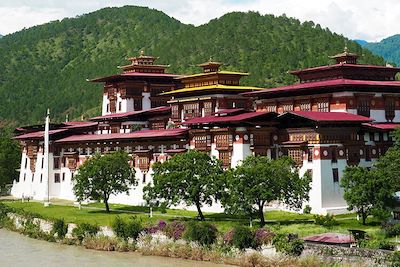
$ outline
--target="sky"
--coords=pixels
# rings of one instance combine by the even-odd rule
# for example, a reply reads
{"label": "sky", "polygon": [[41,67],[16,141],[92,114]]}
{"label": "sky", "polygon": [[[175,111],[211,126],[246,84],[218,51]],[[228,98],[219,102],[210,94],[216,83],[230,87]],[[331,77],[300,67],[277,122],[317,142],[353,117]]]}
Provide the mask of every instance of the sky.
{"label": "sky", "polygon": [[263,14],[269,14],[280,15],[285,14],[289,17],[294,17],[303,21],[311,20],[337,33],[352,39],[361,39],[369,41],[379,41],[392,35],[400,33],[398,25],[400,18],[400,0],[0,0],[0,34],[5,35],[26,28],[67,17],[73,17],[97,10],[105,7],[131,5],[145,6],[159,10],[187,24],[201,25],[232,11],[257,11]]}

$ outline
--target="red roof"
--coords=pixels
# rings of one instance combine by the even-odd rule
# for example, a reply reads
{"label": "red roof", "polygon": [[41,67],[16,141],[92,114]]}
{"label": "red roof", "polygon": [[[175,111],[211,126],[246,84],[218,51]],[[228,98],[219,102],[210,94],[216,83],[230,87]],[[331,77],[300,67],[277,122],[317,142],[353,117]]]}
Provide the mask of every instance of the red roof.
{"label": "red roof", "polygon": [[378,123],[374,124],[368,123],[364,123],[366,124],[362,124],[365,126],[381,130],[393,130],[398,127],[400,127],[400,124],[392,123]]}
{"label": "red roof", "polygon": [[400,90],[400,81],[376,81],[362,80],[340,79],[332,79],[334,80],[329,80],[314,82],[300,83],[276,88],[266,89],[258,91],[243,93],[243,95],[249,96],[253,96],[271,94],[278,92],[286,91],[290,91],[312,89],[328,87],[345,87],[358,86],[389,87],[393,87]]}
{"label": "red roof", "polygon": [[343,112],[323,112],[303,111],[294,111],[283,114],[279,117],[283,117],[288,115],[286,114],[291,114],[308,119],[313,121],[322,122],[344,122],[342,121],[351,122],[369,122],[373,121],[373,119],[366,117],[349,113]]}
{"label": "red roof", "polygon": [[120,113],[115,113],[91,118],[89,119],[95,121],[98,120],[104,120],[111,119],[120,118],[138,115],[147,115],[155,113],[168,111],[172,108],[171,107],[161,106],[163,107],[158,107],[150,109],[137,111],[126,112]]}
{"label": "red roof", "polygon": [[89,127],[98,125],[98,123],[96,122],[77,121],[72,121],[70,122],[64,122],[65,128],[72,129],[72,128],[76,128]]}
{"label": "red roof", "polygon": [[235,108],[231,109],[226,109],[218,110],[220,111],[213,113],[216,114],[230,114],[237,113],[243,111],[245,111],[245,109],[241,108]]}
{"label": "red roof", "polygon": [[[38,132],[33,132],[21,135],[15,137],[13,138],[19,140],[28,139],[39,139],[37,138],[43,139],[44,137],[44,131],[36,131]],[[49,132],[49,136],[53,135],[54,134],[64,132],[69,130],[67,129],[57,129],[55,130],[50,130]]]}
{"label": "red roof", "polygon": [[180,76],[175,74],[161,73],[152,73],[132,72],[128,72],[126,73],[125,73],[109,76],[97,78],[90,80],[90,82],[102,82],[115,79],[129,77],[152,77],[157,78],[159,77],[174,78],[178,76]]}
{"label": "red roof", "polygon": [[308,72],[320,71],[324,70],[340,68],[347,67],[351,68],[370,69],[390,70],[395,71],[400,71],[400,68],[389,67],[383,66],[374,65],[354,64],[340,63],[338,64],[330,65],[315,67],[299,70],[291,71],[290,73],[294,74],[298,74]]}
{"label": "red roof", "polygon": [[334,244],[350,244],[355,242],[355,239],[351,235],[335,233],[323,233],[325,234],[320,234],[303,238],[306,241],[317,242],[321,243]]}
{"label": "red roof", "polygon": [[124,133],[102,134],[95,134],[75,135],[64,138],[55,142],[59,143],[73,142],[88,141],[101,141],[110,140],[133,139],[154,138],[173,137],[177,137],[186,134],[188,131],[188,129],[164,129],[160,130],[145,130],[137,131],[130,133]]}
{"label": "red roof", "polygon": [[186,125],[201,124],[220,123],[229,122],[240,122],[258,117],[268,114],[277,114],[273,112],[246,112],[248,113],[237,114],[239,115],[227,116],[210,116],[195,118],[182,123],[182,124]]}

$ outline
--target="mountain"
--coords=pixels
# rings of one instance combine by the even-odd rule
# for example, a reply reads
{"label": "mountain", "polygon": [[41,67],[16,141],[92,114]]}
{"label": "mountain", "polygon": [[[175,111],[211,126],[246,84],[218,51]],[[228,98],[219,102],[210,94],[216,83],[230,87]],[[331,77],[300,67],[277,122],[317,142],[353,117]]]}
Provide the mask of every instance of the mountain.
{"label": "mountain", "polygon": [[364,46],[368,44],[368,42],[364,40],[356,39],[354,40],[352,40],[362,46]]}
{"label": "mountain", "polygon": [[379,55],[383,57],[386,61],[394,63],[398,66],[400,66],[400,34],[399,34],[387,38],[382,40],[382,41],[374,43],[369,43],[363,47],[371,51],[377,55]]}
{"label": "mountain", "polygon": [[250,76],[243,79],[244,84],[265,87],[271,87],[292,83],[296,79],[286,72],[290,70],[333,63],[328,56],[342,51],[346,41],[351,51],[363,55],[361,62],[375,64],[384,64],[384,60],[374,55],[357,44],[311,22],[302,23],[298,20],[284,16],[263,15],[253,12],[244,13],[236,12],[227,14],[206,24],[197,27],[184,24],[159,11],[141,7],[126,6],[121,8],[107,8],[74,18],[65,19],[26,29],[3,37],[0,41],[0,100],[0,120],[18,125],[42,122],[48,106],[55,121],[63,120],[68,113],[71,119],[84,113],[99,114],[102,95],[102,84],[87,83],[85,79],[118,73],[117,65],[127,64],[126,57],[137,55],[142,48],[146,54],[160,56],[160,64],[170,64],[170,72],[185,74],[199,72],[195,65],[211,58],[224,62],[224,69],[251,72]]}
{"label": "mountain", "polygon": [[0,38],[2,38],[3,37],[0,33]]}

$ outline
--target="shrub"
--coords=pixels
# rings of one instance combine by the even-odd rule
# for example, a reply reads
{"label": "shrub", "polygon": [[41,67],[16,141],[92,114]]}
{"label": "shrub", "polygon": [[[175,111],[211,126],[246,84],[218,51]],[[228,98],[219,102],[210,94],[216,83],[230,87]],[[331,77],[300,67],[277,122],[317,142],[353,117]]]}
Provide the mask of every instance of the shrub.
{"label": "shrub", "polygon": [[65,223],[64,219],[56,219],[53,224],[52,231],[50,232],[54,235],[55,233],[59,239],[63,239],[67,233],[68,229],[68,224]]}
{"label": "shrub", "polygon": [[185,230],[185,226],[184,224],[177,221],[173,221],[165,226],[163,230],[166,236],[175,240],[180,239],[182,236]]}
{"label": "shrub", "polygon": [[273,238],[275,235],[271,230],[263,228],[260,228],[255,231],[254,232],[254,240],[256,247],[261,247],[262,245],[271,243]]}
{"label": "shrub", "polygon": [[333,226],[338,225],[338,223],[333,215],[327,214],[326,216],[320,215],[314,215],[315,224],[324,226],[325,227],[329,228]]}
{"label": "shrub", "polygon": [[390,250],[394,250],[395,246],[393,243],[383,239],[375,239],[373,240],[363,240],[359,242],[359,246],[364,248],[379,249]]}
{"label": "shrub", "polygon": [[394,237],[400,235],[400,224],[392,224],[385,226],[385,230],[384,228],[387,237]]}
{"label": "shrub", "polygon": [[303,210],[303,213],[306,214],[310,214],[312,209],[311,206],[307,205],[306,205]]}
{"label": "shrub", "polygon": [[82,242],[86,237],[92,237],[96,235],[99,230],[98,226],[93,225],[86,223],[82,223],[72,230],[72,235],[80,241],[78,242]]}
{"label": "shrub", "polygon": [[225,245],[232,245],[232,243],[234,231],[232,228],[231,230],[230,230],[223,235],[223,241]]}
{"label": "shrub", "polygon": [[243,226],[236,226],[233,230],[232,241],[232,245],[242,250],[246,248],[250,248],[255,247],[254,239],[253,238],[253,234],[250,228]]}
{"label": "shrub", "polygon": [[127,240],[129,238],[136,240],[140,233],[141,232],[143,231],[143,227],[141,221],[140,221],[135,217],[134,216],[130,218],[127,222],[123,220],[118,216],[117,216],[114,221],[112,226],[113,230],[117,237]]}
{"label": "shrub", "polygon": [[279,252],[289,255],[295,256],[299,256],[302,252],[304,249],[304,241],[299,239],[293,239],[289,238],[289,235],[281,234],[277,235],[273,238],[273,244],[276,250]]}
{"label": "shrub", "polygon": [[218,232],[217,228],[212,224],[203,222],[200,223],[196,222],[190,222],[187,227],[187,229],[184,235],[185,239],[192,241],[197,242],[202,245],[208,246],[214,243],[216,240]]}
{"label": "shrub", "polygon": [[155,225],[151,225],[144,228],[144,231],[148,234],[152,234],[156,233],[160,231],[163,231],[166,226],[167,225],[165,221],[161,220]]}
{"label": "shrub", "polygon": [[394,252],[393,252],[389,258],[390,266],[395,267],[400,267],[400,251],[396,251]]}

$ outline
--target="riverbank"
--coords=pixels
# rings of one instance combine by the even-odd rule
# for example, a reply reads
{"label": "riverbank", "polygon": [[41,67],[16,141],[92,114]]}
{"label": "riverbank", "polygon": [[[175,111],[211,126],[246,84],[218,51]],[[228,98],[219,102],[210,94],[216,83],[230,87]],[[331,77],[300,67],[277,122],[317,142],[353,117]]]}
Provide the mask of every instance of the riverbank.
{"label": "riverbank", "polygon": [[[193,222],[195,229],[205,224],[183,218],[179,220],[164,221],[160,220],[155,224],[148,220],[142,221],[142,217],[136,217],[132,221],[132,214],[125,214],[129,219],[124,218],[117,214],[106,214],[93,210],[81,210],[69,206],[67,210],[75,212],[82,212],[81,217],[87,219],[84,212],[104,216],[110,216],[114,218],[120,218],[120,225],[116,226],[114,220],[113,226],[101,226],[84,223],[73,223],[54,218],[61,215],[52,209],[63,209],[63,207],[57,207],[39,208],[38,203],[22,203],[24,207],[36,207],[36,211],[44,210],[48,213],[53,213],[53,217],[43,216],[39,213],[34,214],[22,208],[15,209],[7,208],[11,206],[20,206],[21,203],[10,203],[2,207],[9,209],[6,218],[3,222],[4,227],[32,237],[60,243],[79,245],[87,248],[108,251],[129,251],[143,255],[151,255],[227,264],[242,266],[322,266],[346,262],[347,266],[365,266],[365,262],[375,262],[374,257],[363,259],[361,254],[344,258],[328,257],[325,252],[320,250],[316,254],[314,249],[309,250],[300,257],[296,256],[287,256],[286,253],[297,255],[302,254],[303,246],[301,242],[292,247],[292,242],[284,238],[280,241],[285,253],[275,251],[275,246],[271,246],[273,237],[277,235],[282,238],[286,234],[275,233],[265,228],[248,229],[244,237],[253,235],[254,240],[250,240],[249,246],[255,248],[242,247],[246,249],[238,249],[232,239],[235,228],[225,232],[216,230],[214,240],[208,245],[200,245],[183,234]],[[138,228],[136,235],[132,235],[132,229]],[[256,247],[253,242],[261,237]],[[229,223],[240,224],[240,220]],[[308,228],[316,225],[307,223]],[[381,256],[378,261],[386,261]],[[210,232],[206,232],[199,235],[210,234]],[[73,221],[73,216],[68,218]],[[294,227],[292,224],[286,227]],[[130,230],[127,234],[125,229]]]}
{"label": "riverbank", "polygon": [[151,267],[155,266],[162,267],[184,267],[188,266],[197,267],[228,267],[225,265],[203,262],[199,262],[177,259],[167,259],[163,257],[147,256],[145,257],[141,254],[137,252],[127,253],[87,250],[78,246],[70,246],[57,243],[50,243],[45,241],[33,239],[5,229],[0,229],[0,250],[1,266],[25,267],[28,266],[55,266],[59,267],[66,266],[105,267],[114,266],[123,267],[127,266],[132,267]]}

